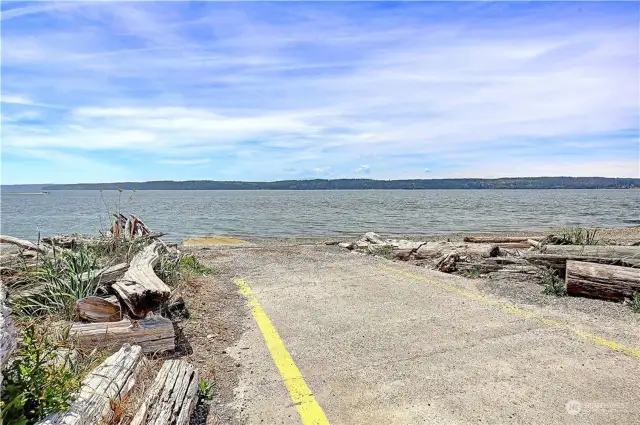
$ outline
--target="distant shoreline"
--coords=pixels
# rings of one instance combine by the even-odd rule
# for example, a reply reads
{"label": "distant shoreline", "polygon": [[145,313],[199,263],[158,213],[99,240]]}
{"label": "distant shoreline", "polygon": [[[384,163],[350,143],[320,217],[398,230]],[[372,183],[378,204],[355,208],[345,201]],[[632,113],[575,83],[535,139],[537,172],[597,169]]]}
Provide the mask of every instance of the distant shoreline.
{"label": "distant shoreline", "polygon": [[0,189],[15,193],[19,191],[24,192],[66,190],[409,190],[450,189],[480,190],[485,189],[629,189],[640,188],[640,178],[571,177],[524,177],[520,178],[507,178],[485,179],[474,178],[460,179],[416,179],[394,180],[352,179],[331,179],[287,180],[267,182],[197,180],[193,181],[158,181],[136,182],[95,183],[20,185],[5,185]]}

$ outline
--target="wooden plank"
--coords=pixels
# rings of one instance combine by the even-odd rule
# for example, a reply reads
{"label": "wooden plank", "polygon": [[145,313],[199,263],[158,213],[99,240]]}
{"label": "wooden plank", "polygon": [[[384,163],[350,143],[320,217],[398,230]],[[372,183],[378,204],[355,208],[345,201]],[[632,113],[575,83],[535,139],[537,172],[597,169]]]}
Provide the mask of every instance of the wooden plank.
{"label": "wooden plank", "polygon": [[603,264],[615,265],[629,267],[640,267],[640,259],[626,258],[627,259],[573,255],[571,254],[566,255],[560,254],[525,253],[522,257],[531,263],[547,267],[551,267],[556,269],[563,270],[566,268],[566,262],[569,260],[582,261]]}
{"label": "wooden plank", "polygon": [[626,298],[630,298],[634,292],[640,292],[640,269],[577,261],[567,261],[566,276],[567,293],[570,295],[602,299],[613,301],[621,301]]}
{"label": "wooden plank", "polygon": [[91,322],[113,322],[120,321],[122,317],[121,307],[117,297],[113,296],[103,298],[95,296],[88,297],[77,300],[75,304],[76,315],[81,319]]}
{"label": "wooden plank", "polygon": [[67,411],[55,414],[39,422],[38,425],[90,425],[108,423],[114,418],[115,414],[112,407],[119,401],[125,398],[135,384],[137,376],[145,361],[142,348],[134,345],[124,344],[120,350],[109,357],[83,380],[78,396]]}
{"label": "wooden plank", "polygon": [[198,383],[198,374],[196,369],[184,360],[166,360],[152,385],[147,395],[130,424],[131,425],[159,425],[163,424],[180,425],[185,425],[189,423],[189,419],[197,401]]}
{"label": "wooden plank", "polygon": [[87,347],[116,348],[125,343],[133,343],[141,346],[146,354],[175,350],[175,332],[172,322],[167,318],[157,315],[150,315],[149,317],[139,320],[131,320],[127,318],[117,322],[83,323],[73,323],[70,330],[70,336],[78,339],[81,344]]}
{"label": "wooden plank", "polygon": [[163,247],[159,242],[155,241],[133,257],[129,268],[121,279],[117,280],[112,287],[126,304],[134,315],[138,317],[144,317],[147,312],[155,310],[168,300],[170,296],[170,289],[155,273],[153,269],[160,259],[159,250]]}

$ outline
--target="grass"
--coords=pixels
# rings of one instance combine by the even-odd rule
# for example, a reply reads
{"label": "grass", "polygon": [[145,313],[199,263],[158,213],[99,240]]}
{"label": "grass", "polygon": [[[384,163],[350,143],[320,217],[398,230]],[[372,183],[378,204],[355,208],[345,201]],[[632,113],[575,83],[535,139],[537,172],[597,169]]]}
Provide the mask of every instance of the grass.
{"label": "grass", "polygon": [[19,313],[26,315],[38,315],[55,316],[70,320],[75,314],[75,304],[76,300],[96,294],[99,283],[93,279],[95,271],[99,266],[97,257],[87,247],[81,247],[73,251],[63,251],[53,258],[49,257],[43,259],[41,265],[34,270],[27,273],[25,279],[27,284],[37,285],[38,291],[20,299],[15,306]]}
{"label": "grass", "polygon": [[181,258],[178,263],[180,271],[184,273],[192,274],[197,275],[208,275],[214,273],[214,269],[203,264],[193,255],[188,255]]}
{"label": "grass", "polygon": [[571,227],[567,228],[562,228],[559,238],[555,243],[570,245],[597,245],[601,242],[597,236],[599,229],[590,229],[579,227]]}
{"label": "grass", "polygon": [[634,292],[631,299],[631,307],[633,312],[640,314],[640,292]]}
{"label": "grass", "polygon": [[373,249],[373,251],[371,251],[374,255],[382,257],[393,261],[394,257],[393,247],[389,245],[373,245],[369,248]]}
{"label": "grass", "polygon": [[461,275],[467,278],[474,279],[478,278],[482,275],[482,271],[480,269],[474,268],[473,269],[467,270],[463,271]]}
{"label": "grass", "polygon": [[215,393],[215,383],[211,381],[206,380],[200,377],[199,381],[198,392],[198,396],[200,400],[208,401],[212,399]]}
{"label": "grass", "polygon": [[542,279],[542,283],[544,287],[543,293],[547,295],[551,295],[559,297],[566,296],[567,292],[565,282],[559,277],[555,271],[549,268],[542,268],[540,274]]}

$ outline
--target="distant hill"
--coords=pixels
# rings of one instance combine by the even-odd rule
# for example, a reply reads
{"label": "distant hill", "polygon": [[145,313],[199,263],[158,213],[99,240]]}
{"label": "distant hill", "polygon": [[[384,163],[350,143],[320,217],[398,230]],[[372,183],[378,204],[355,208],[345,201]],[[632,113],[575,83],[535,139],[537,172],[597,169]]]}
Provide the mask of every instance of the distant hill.
{"label": "distant hill", "polygon": [[288,180],[269,182],[217,181],[202,180],[196,181],[161,181],[73,184],[50,184],[41,186],[39,190],[113,190],[117,189],[134,190],[351,190],[374,189],[602,189],[635,188],[640,187],[640,178],[567,177],[528,177],[526,178],[508,178],[486,179],[469,178],[463,179],[421,179],[399,180],[345,179],[334,179]]}

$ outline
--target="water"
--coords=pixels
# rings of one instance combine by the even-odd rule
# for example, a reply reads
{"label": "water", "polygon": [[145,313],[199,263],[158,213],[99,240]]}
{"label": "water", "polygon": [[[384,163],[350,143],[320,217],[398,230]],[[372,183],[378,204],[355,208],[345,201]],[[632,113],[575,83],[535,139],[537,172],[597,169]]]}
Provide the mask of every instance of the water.
{"label": "water", "polygon": [[168,233],[168,239],[178,240],[189,236],[220,234],[242,237],[261,236],[310,236],[355,235],[370,231],[391,234],[431,235],[464,232],[543,230],[566,226],[622,227],[640,224],[640,190],[429,190],[299,191],[126,191],[120,195],[117,191],[102,192],[94,191],[53,191],[48,195],[22,195],[4,191],[1,196],[1,233],[36,240],[39,231],[43,236],[64,233],[94,234],[108,227],[107,210],[115,211],[117,203],[124,214],[132,213],[143,219],[151,229]]}

